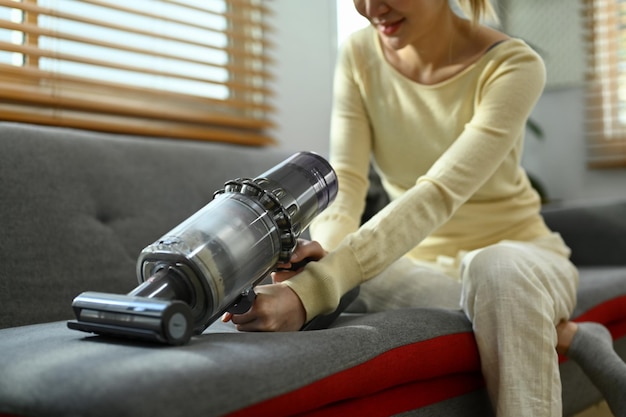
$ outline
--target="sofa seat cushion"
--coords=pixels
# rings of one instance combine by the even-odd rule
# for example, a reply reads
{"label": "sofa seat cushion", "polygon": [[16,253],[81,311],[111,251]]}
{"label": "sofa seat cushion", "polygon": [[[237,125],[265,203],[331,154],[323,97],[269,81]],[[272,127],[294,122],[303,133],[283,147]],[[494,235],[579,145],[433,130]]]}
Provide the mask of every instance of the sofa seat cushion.
{"label": "sofa seat cushion", "polygon": [[[419,380],[435,380],[449,375],[477,373],[479,362],[468,322],[460,311],[416,309],[363,316],[343,316],[333,328],[320,331],[285,333],[239,333],[231,325],[216,323],[187,345],[173,348],[104,338],[70,330],[61,322],[5,329],[0,332],[0,412],[26,416],[43,415],[104,415],[129,416],[144,415],[163,416],[224,415],[248,408],[242,415],[290,415],[311,411],[343,400],[363,397]],[[463,393],[481,386],[481,381],[474,381],[472,385],[457,392]],[[262,402],[280,396],[274,405]]]}
{"label": "sofa seat cushion", "polygon": [[[461,311],[417,308],[366,315],[343,315],[330,329],[310,332],[278,333],[239,333],[230,324],[216,323],[186,346],[171,347],[111,339],[68,330],[64,321],[0,330],[0,413],[24,416],[101,415],[202,416],[361,415],[386,415],[393,414],[465,416],[490,414],[479,367],[480,362],[469,322]],[[576,312],[577,319],[600,321],[611,329],[621,353],[626,357],[626,267],[581,270],[580,302]],[[599,393],[589,390],[589,383],[570,361],[561,362],[566,407],[584,408],[599,400]]]}
{"label": "sofa seat cushion", "polygon": [[[420,408],[481,389],[484,385],[480,370],[480,361],[470,325],[460,311],[424,309],[413,309],[373,315],[345,315],[337,324],[335,330],[357,332],[362,336],[354,339],[355,351],[349,353],[351,365],[304,386],[230,414],[228,416],[273,415],[303,415],[307,416],[348,415],[366,415],[373,410],[380,410],[378,415],[390,415]],[[397,332],[405,333],[410,337],[402,345],[391,347],[397,339]],[[381,349],[371,350],[375,340],[384,341]],[[419,330],[434,327],[438,328],[436,332],[427,335]]]}

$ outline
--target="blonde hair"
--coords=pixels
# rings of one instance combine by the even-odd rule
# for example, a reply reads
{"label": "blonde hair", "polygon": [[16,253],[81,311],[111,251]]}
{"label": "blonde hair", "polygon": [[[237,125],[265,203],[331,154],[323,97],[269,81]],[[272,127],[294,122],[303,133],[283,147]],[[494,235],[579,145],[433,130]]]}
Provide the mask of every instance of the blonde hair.
{"label": "blonde hair", "polygon": [[470,17],[473,24],[477,24],[481,21],[486,20],[496,24],[499,23],[498,17],[490,1],[491,0],[455,0],[465,14]]}

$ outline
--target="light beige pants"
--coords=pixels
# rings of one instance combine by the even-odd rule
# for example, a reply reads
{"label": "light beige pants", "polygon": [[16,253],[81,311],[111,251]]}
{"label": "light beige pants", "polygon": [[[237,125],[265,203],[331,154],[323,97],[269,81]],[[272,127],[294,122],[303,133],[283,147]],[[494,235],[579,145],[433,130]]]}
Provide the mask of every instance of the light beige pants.
{"label": "light beige pants", "polygon": [[578,278],[577,270],[568,259],[569,251],[557,233],[531,242],[506,241],[459,256],[459,263],[448,259],[438,263],[424,263],[402,258],[381,274],[362,285],[359,297],[349,310],[372,312],[411,307],[438,307],[455,309],[462,308],[472,323],[481,358],[482,370],[497,417],[562,417],[561,387],[557,355],[555,349],[557,339],[555,327],[560,321],[568,318],[574,308]]}

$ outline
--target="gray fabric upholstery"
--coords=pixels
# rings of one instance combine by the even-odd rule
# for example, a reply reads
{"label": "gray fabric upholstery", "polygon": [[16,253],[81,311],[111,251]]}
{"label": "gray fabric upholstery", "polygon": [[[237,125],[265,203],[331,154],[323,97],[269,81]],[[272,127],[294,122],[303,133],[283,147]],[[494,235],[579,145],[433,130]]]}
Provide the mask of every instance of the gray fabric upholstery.
{"label": "gray fabric upholstery", "polygon": [[[579,267],[580,280],[577,303],[573,315],[576,317],[587,311],[609,298],[615,297],[626,293],[626,265],[624,266],[599,266],[593,267],[587,266],[583,267]],[[623,312],[626,315],[626,305]]]}
{"label": "gray fabric upholstery", "polygon": [[466,415],[468,410],[472,410],[473,416],[480,417],[493,417],[494,413],[489,404],[489,400],[485,389],[481,391],[456,397],[443,403],[436,403],[428,406],[395,415],[398,417],[441,417],[455,415]]}
{"label": "gray fabric upholstery", "polygon": [[0,351],[0,411],[24,415],[65,416],[69,415],[112,416],[217,416],[292,390],[331,374],[363,362],[393,348],[442,335],[470,330],[470,325],[460,312],[417,309],[364,316],[343,317],[332,330],[290,333],[238,333],[230,326],[218,322],[186,346],[170,348],[92,337],[67,329],[63,322],[6,329],[1,332]]}
{"label": "gray fabric upholstery", "polygon": [[225,181],[240,177],[257,176],[289,155],[275,149],[240,147],[220,144],[128,137],[78,131],[0,123],[0,189],[2,204],[0,211],[0,251],[3,255],[3,270],[0,274],[0,328],[72,318],[71,300],[82,291],[97,291],[126,293],[137,285],[135,265],[140,251],[211,200],[214,191],[223,188]]}
{"label": "gray fabric upholstery", "polygon": [[558,205],[545,207],[543,211],[544,218],[549,227],[559,231],[572,250],[572,260],[577,266],[598,265],[624,265],[626,261],[625,246],[626,248],[626,201],[622,200],[592,204],[566,205],[562,206]]}
{"label": "gray fabric upholstery", "polygon": [[[135,264],[139,251],[208,202],[225,181],[239,177],[256,176],[289,155],[281,150],[161,139],[129,137],[0,122],[0,252],[3,256],[0,278],[0,412],[28,416],[178,416],[217,416],[246,407],[355,367],[392,350],[441,336],[468,333],[472,327],[459,310],[411,309],[362,316],[345,314],[328,330],[282,334],[238,333],[229,325],[217,323],[186,346],[173,348],[97,337],[67,329],[64,320],[74,318],[70,307],[73,297],[86,290],[125,293],[136,286]],[[581,265],[581,284],[576,315],[584,314],[604,301],[626,294],[626,264],[624,236],[626,203],[590,207],[548,209],[547,224],[562,233]],[[483,389],[408,412],[403,416],[488,416],[489,405]],[[578,411],[601,398],[575,365],[568,361],[561,365],[566,416]],[[421,378],[420,368],[436,357],[406,359],[415,370],[415,379]],[[354,384],[364,384],[363,391],[382,388],[366,385],[372,378],[355,379]],[[615,344],[626,358],[626,337]],[[403,371],[402,363],[392,370]]]}
{"label": "gray fabric upholstery", "polygon": [[[217,323],[186,346],[171,348],[91,336],[68,330],[63,322],[59,322],[11,328],[0,332],[0,412],[29,416],[218,416],[293,390],[366,361],[394,348],[444,335],[470,331],[471,327],[461,312],[431,309],[412,309],[371,315],[344,315],[331,329],[323,331],[272,334],[264,333],[238,333],[229,325]],[[601,396],[573,363],[569,361],[561,365],[564,382],[565,416],[575,413],[600,400]],[[471,394],[402,414],[409,416],[489,416],[484,411],[490,409],[483,390]],[[626,359],[626,337],[615,345]]]}

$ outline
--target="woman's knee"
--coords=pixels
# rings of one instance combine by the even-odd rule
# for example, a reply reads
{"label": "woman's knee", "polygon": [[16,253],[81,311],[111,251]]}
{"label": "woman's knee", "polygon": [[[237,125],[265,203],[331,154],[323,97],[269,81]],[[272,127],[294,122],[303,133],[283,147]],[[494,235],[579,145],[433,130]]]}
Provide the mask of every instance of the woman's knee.
{"label": "woman's knee", "polygon": [[470,282],[479,287],[486,286],[491,289],[498,287],[510,285],[514,285],[516,278],[521,277],[523,278],[527,272],[530,256],[520,248],[501,244],[487,247],[468,254],[462,263],[461,270],[462,283]]}
{"label": "woman's knee", "polygon": [[462,305],[466,312],[474,311],[474,303],[478,300],[483,305],[496,305],[514,302],[524,302],[519,298],[527,296],[528,288],[536,285],[533,281],[532,267],[530,257],[523,249],[501,244],[487,247],[471,253],[464,259],[461,272],[462,282]]}

